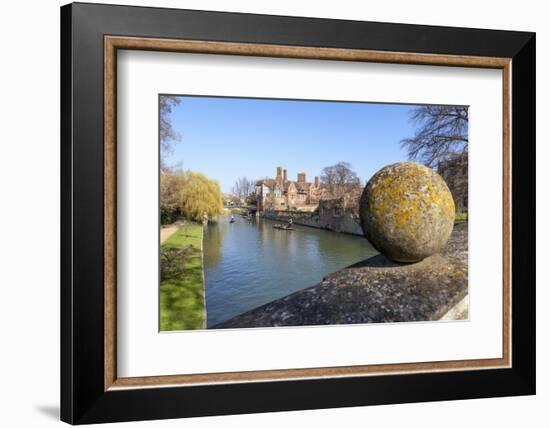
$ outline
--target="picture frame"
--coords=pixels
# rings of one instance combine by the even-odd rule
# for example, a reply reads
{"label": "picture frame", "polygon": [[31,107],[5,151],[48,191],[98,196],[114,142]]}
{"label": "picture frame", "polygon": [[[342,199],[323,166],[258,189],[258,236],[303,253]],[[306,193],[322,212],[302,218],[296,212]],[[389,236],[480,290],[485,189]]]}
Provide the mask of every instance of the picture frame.
{"label": "picture frame", "polygon": [[[61,420],[77,424],[400,403],[535,394],[535,37],[533,33],[214,12],[74,3],[61,7]],[[503,288],[503,358],[471,360],[277,370],[127,378],[117,377],[116,214],[117,50],[135,50],[400,64],[435,65],[501,69],[503,74]]]}

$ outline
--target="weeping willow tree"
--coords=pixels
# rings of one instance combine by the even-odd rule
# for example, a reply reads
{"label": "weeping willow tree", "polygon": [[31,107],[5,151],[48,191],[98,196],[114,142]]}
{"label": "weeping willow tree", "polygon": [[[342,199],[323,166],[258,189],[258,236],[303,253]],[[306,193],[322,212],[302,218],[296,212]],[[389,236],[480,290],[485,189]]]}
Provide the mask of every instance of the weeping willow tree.
{"label": "weeping willow tree", "polygon": [[178,169],[172,169],[163,172],[160,177],[160,212],[162,224],[170,224],[182,217],[195,221],[202,221],[205,213],[211,219],[222,212],[223,208],[223,197],[219,184],[200,173]]}
{"label": "weeping willow tree", "polygon": [[202,221],[205,215],[210,219],[220,214],[223,209],[223,202],[221,189],[217,181],[208,179],[205,175],[196,172],[188,171],[185,174],[184,185],[181,187],[180,196],[181,205],[180,206],[181,214],[189,220]]}

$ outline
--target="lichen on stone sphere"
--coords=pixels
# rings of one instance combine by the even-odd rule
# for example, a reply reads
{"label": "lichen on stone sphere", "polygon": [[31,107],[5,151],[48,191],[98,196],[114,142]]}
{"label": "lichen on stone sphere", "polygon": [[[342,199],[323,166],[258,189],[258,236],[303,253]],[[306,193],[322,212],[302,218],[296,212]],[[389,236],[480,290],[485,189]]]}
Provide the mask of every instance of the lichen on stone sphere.
{"label": "lichen on stone sphere", "polygon": [[365,236],[374,247],[388,258],[398,262],[416,262],[440,251],[449,239],[453,229],[455,214],[455,208],[453,198],[443,178],[430,168],[416,163],[404,162],[387,166],[378,171],[369,181],[363,191],[360,202],[360,219]]}

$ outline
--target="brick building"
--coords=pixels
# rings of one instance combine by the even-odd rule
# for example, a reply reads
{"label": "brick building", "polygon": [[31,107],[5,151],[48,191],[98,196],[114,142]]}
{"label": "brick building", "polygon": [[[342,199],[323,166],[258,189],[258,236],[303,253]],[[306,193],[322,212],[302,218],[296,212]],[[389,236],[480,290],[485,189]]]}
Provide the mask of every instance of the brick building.
{"label": "brick building", "polygon": [[268,178],[256,181],[256,192],[257,208],[260,213],[266,211],[283,211],[287,210],[298,211],[314,211],[317,207],[319,202],[327,193],[326,187],[320,181],[318,176],[314,177],[314,182],[308,182],[305,173],[298,173],[296,181],[288,180],[287,170],[279,166],[276,169],[276,174],[275,178]]}
{"label": "brick building", "polygon": [[360,196],[362,188],[359,180],[356,182],[330,186],[321,182],[318,176],[315,176],[313,182],[308,182],[305,173],[298,173],[296,181],[288,180],[287,170],[277,166],[275,178],[267,178],[256,181],[256,193],[257,209],[260,214],[267,211],[292,211],[313,212],[317,210],[320,202],[335,199],[339,200],[347,206],[350,206],[350,200],[355,200]]}

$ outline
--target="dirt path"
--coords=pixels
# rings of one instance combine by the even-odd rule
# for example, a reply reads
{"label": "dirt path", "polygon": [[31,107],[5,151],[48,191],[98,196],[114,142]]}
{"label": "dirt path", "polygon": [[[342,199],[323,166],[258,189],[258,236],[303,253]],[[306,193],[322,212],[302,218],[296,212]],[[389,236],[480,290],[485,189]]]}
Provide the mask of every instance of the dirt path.
{"label": "dirt path", "polygon": [[174,224],[170,225],[161,227],[160,234],[160,242],[161,244],[165,241],[171,236],[179,229],[180,225]]}

